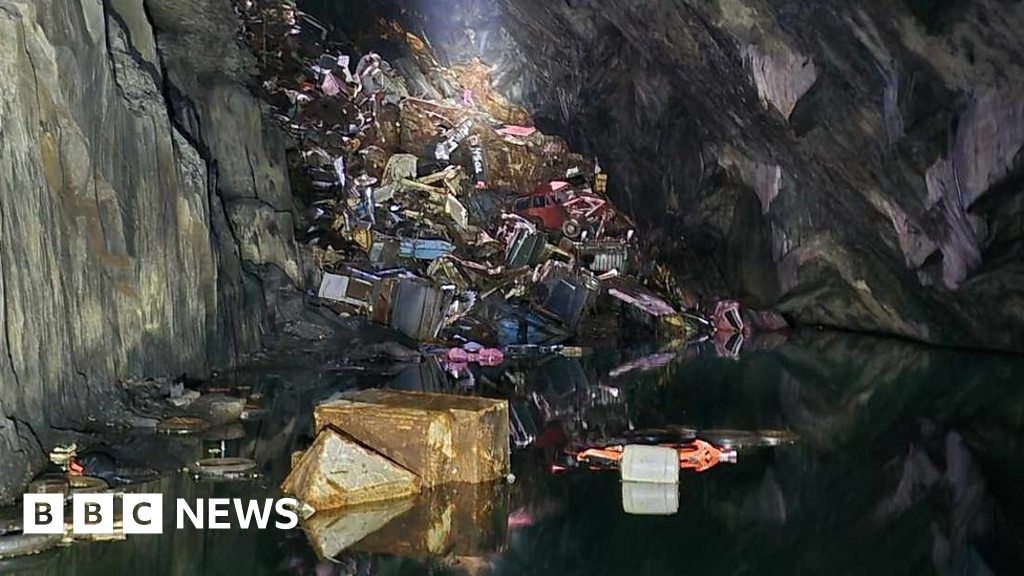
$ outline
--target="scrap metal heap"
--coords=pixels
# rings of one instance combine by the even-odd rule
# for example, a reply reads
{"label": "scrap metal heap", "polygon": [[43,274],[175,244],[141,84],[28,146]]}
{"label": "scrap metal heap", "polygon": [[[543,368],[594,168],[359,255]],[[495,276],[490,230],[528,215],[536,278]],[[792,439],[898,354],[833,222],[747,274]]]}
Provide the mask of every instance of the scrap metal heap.
{"label": "scrap metal heap", "polygon": [[616,318],[610,331],[617,331],[620,324],[674,337],[715,331],[716,326],[741,334],[747,330],[743,323],[717,323],[678,309],[644,286],[634,223],[607,198],[607,176],[595,161],[570,151],[562,138],[545,135],[531,125],[530,115],[492,90],[487,68],[479,62],[450,69],[440,65],[425,42],[393,23],[381,23],[380,33],[401,53],[394,66],[373,51],[353,62],[324,26],[286,0],[236,0],[244,35],[257,54],[266,95],[275,117],[294,140],[293,181],[300,197],[311,207],[305,239],[313,248],[324,274],[317,296],[339,313],[363,315],[421,342],[475,342],[501,345],[558,343],[576,336],[596,310]]}

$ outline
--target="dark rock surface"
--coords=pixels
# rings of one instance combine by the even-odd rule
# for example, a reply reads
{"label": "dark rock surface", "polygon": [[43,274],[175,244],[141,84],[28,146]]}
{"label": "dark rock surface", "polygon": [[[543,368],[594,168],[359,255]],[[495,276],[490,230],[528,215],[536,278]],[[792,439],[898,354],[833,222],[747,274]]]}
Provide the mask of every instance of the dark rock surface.
{"label": "dark rock surface", "polygon": [[[401,20],[406,29],[424,36],[448,64],[479,59],[492,68],[495,87],[533,112],[540,128],[566,135],[575,148],[596,154],[610,174],[610,191],[617,204],[639,217],[658,257],[672,264],[694,290],[707,294],[735,294],[754,307],[776,306],[798,323],[899,335],[932,343],[1024,351],[1024,194],[1024,57],[1024,3],[1001,0],[882,1],[860,0],[641,0],[630,2],[591,0],[464,0],[439,2],[377,2],[379,13]],[[364,31],[374,20],[364,3],[307,0],[301,4],[340,28],[358,45],[374,44]],[[376,47],[402,67],[392,45],[377,42]]]}
{"label": "dark rock surface", "polygon": [[205,373],[210,367],[229,365],[260,348],[265,337],[283,317],[278,313],[308,285],[310,272],[293,239],[293,202],[284,166],[284,143],[270,128],[249,88],[251,54],[234,41],[236,21],[226,0],[12,0],[0,5],[0,278],[0,501],[10,498],[41,461],[55,430],[94,429],[121,412],[120,380],[150,376]]}

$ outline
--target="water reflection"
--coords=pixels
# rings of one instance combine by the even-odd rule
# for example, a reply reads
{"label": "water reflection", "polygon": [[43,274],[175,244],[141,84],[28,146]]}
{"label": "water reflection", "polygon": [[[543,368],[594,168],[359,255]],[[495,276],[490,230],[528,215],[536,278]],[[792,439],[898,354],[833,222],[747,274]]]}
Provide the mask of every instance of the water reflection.
{"label": "water reflection", "polygon": [[[397,517],[403,515],[413,507],[415,499],[410,497],[370,503],[319,513],[303,522],[303,526],[313,548],[319,558],[337,558],[348,549],[384,528]],[[438,554],[443,551],[437,547]]]}
{"label": "water reflection", "polygon": [[[351,551],[405,556],[411,558],[426,559],[432,556],[452,555],[465,558],[471,557],[490,558],[505,548],[508,519],[508,491],[505,483],[488,483],[478,485],[458,484],[443,486],[426,491],[406,505],[400,504],[405,510],[381,529],[366,536],[351,547]],[[349,511],[339,511],[328,515],[336,526],[339,518],[347,515]],[[317,537],[318,527],[311,523],[306,528],[313,538]],[[324,556],[337,557],[340,550],[328,553]]]}
{"label": "water reflection", "polygon": [[[247,374],[246,381],[263,394],[267,415],[247,425],[246,436],[166,450],[206,452],[221,445],[227,455],[252,457],[260,463],[261,480],[244,484],[206,484],[177,475],[160,481],[159,490],[189,498],[234,490],[248,498],[271,492],[287,471],[289,451],[310,441],[309,406],[344,387],[389,384],[406,389],[459,390],[511,399],[519,429],[512,467],[518,479],[510,486],[460,487],[370,509],[349,511],[294,532],[170,531],[159,537],[131,537],[125,542],[78,545],[24,561],[37,565],[26,573],[77,574],[152,572],[183,574],[289,574],[452,573],[537,574],[819,573],[1012,574],[1024,569],[1024,496],[1018,488],[1024,478],[1024,390],[1018,385],[1024,366],[1022,359],[930,349],[902,342],[817,332],[782,342],[748,342],[738,360],[719,357],[710,341],[703,349],[660,345],[574,357],[555,354],[511,360],[500,367],[472,367],[473,386],[447,375],[444,365],[407,365],[386,374],[345,375],[308,369]],[[578,469],[555,473],[552,466],[570,448],[623,436],[640,429],[694,430],[737,445],[739,461],[697,474],[684,471],[678,491],[647,491],[620,484],[617,474]]]}

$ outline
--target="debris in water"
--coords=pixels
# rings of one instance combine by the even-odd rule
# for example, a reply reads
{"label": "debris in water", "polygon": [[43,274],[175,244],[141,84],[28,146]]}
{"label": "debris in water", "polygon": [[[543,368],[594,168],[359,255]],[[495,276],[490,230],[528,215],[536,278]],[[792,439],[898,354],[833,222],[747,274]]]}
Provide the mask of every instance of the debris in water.
{"label": "debris in water", "polygon": [[419,492],[420,483],[416,475],[380,454],[362,445],[351,437],[333,428],[327,427],[321,430],[313,444],[305,451],[281,486],[283,493],[293,495],[304,505],[316,511],[320,511],[405,497]]}
{"label": "debris in water", "polygon": [[336,428],[416,474],[426,487],[455,482],[478,483],[506,477],[509,471],[509,422],[507,401],[482,398],[374,389],[347,394],[344,399],[325,403],[316,407],[314,413],[316,429]]}

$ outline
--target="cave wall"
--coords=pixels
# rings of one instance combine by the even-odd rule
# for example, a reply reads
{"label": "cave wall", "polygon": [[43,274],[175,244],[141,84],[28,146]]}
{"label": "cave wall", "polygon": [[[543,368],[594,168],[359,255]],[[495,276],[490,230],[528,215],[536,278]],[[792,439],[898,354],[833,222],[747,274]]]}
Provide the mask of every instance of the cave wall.
{"label": "cave wall", "polygon": [[[378,14],[426,37],[446,64],[479,59],[492,68],[495,87],[532,111],[540,128],[564,135],[576,149],[596,155],[610,174],[612,198],[642,222],[653,253],[672,264],[690,288],[707,296],[737,295],[752,306],[775,306],[799,323],[897,335],[934,343],[1024,351],[1024,291],[1022,190],[1024,126],[1024,3],[1010,0],[635,0],[456,0],[444,3],[379,1]],[[343,17],[353,2],[304,1],[356,41],[371,46]]]}
{"label": "cave wall", "polygon": [[[668,230],[674,246],[690,237],[714,239],[697,245],[712,257],[695,263],[698,270],[724,268],[725,288],[755,305],[776,305],[798,322],[905,336],[938,343],[1024,350],[1024,294],[1021,265],[1024,212],[1020,210],[1024,114],[1024,43],[1016,32],[1024,23],[1024,3],[995,0],[940,2],[821,1],[817,2],[744,0],[608,2],[505,0],[506,24],[530,69],[545,79],[528,98],[539,113],[570,129],[577,141],[597,152],[611,169],[614,188],[637,215]],[[754,199],[761,210],[748,209]]]}
{"label": "cave wall", "polygon": [[117,382],[138,377],[205,373],[210,367],[227,365],[258,349],[275,316],[267,292],[280,286],[304,288],[308,269],[293,240],[293,203],[284,165],[283,142],[264,122],[260,103],[249,93],[251,55],[234,41],[236,23],[228,0],[12,0],[0,5],[0,327],[0,501],[7,500],[38,466],[55,429],[96,429],[119,413]]}

